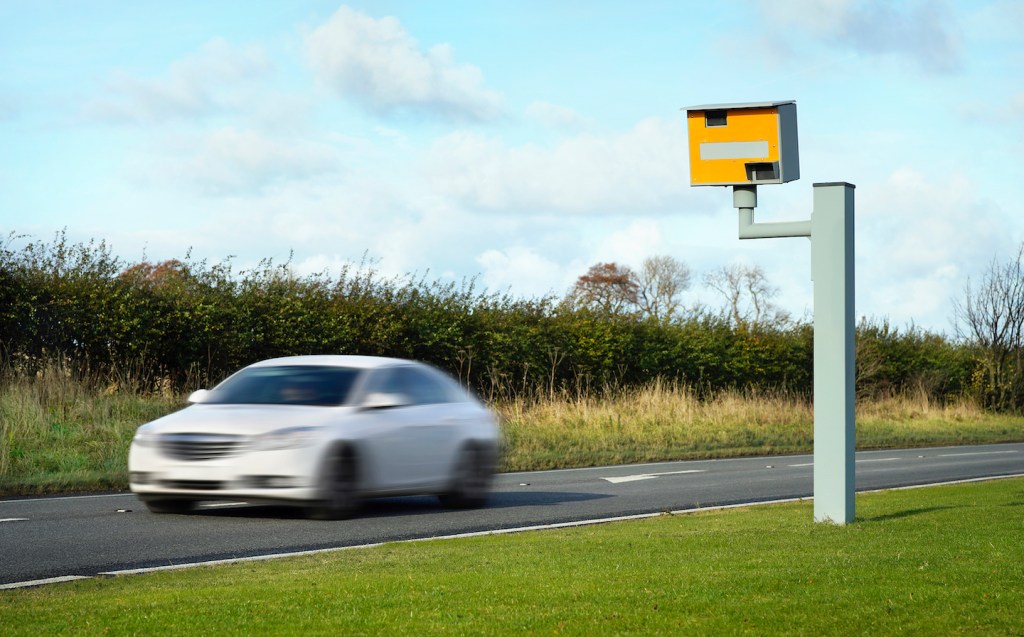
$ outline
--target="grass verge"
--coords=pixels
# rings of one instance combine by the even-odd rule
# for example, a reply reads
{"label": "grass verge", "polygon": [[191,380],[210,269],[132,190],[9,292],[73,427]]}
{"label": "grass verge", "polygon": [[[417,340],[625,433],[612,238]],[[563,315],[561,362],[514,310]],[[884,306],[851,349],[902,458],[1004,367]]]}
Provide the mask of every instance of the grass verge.
{"label": "grass verge", "polygon": [[0,385],[0,495],[127,489],[127,449],[138,425],[176,410],[183,404],[180,398],[169,394],[144,396],[111,388],[98,392],[62,374],[51,371],[47,376],[37,379],[20,378]]}
{"label": "grass verge", "polygon": [[811,505],[806,502],[674,516],[582,528],[424,543],[398,544],[291,559],[72,583],[0,593],[0,622],[6,635],[68,634],[369,635],[390,634],[535,635],[820,635],[824,634],[1019,635],[1024,609],[1024,565],[1019,547],[1024,546],[1024,480],[1018,479],[858,495],[858,521],[845,527],[813,524]]}

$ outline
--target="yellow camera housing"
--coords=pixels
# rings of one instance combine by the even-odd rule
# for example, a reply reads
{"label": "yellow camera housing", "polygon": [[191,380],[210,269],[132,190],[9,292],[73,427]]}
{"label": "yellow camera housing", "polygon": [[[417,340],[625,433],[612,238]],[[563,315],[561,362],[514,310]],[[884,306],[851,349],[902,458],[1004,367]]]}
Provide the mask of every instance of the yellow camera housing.
{"label": "yellow camera housing", "polygon": [[691,186],[730,186],[785,183],[799,178],[799,163],[796,106],[795,100],[775,102],[707,105],[687,107],[687,113],[691,182]]}

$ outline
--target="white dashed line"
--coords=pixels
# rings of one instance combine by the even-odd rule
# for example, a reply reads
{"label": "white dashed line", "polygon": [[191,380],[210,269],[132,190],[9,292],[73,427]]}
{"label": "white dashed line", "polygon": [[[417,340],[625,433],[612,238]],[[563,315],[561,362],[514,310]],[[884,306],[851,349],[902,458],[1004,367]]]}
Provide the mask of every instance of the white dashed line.
{"label": "white dashed line", "polygon": [[1008,454],[1015,454],[1019,452],[1016,450],[1004,450],[1000,451],[974,452],[943,454],[939,454],[935,457],[953,457],[972,456],[985,455]]}
{"label": "white dashed line", "polygon": [[0,519],[0,523],[7,522],[12,522],[27,521],[30,519],[26,518],[2,518],[4,519]]}

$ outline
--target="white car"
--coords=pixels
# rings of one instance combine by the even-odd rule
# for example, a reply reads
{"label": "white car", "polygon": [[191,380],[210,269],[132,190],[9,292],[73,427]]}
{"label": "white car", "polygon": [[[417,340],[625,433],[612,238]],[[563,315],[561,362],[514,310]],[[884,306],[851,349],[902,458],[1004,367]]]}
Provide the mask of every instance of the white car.
{"label": "white car", "polygon": [[189,397],[191,406],[139,427],[129,450],[129,488],[155,513],[185,513],[201,501],[218,500],[299,504],[314,518],[336,519],[350,516],[363,498],[415,494],[436,494],[447,507],[480,507],[487,497],[501,446],[497,417],[450,377],[426,364],[397,359],[359,356],[299,356],[262,361],[240,370],[211,390],[198,390]]}

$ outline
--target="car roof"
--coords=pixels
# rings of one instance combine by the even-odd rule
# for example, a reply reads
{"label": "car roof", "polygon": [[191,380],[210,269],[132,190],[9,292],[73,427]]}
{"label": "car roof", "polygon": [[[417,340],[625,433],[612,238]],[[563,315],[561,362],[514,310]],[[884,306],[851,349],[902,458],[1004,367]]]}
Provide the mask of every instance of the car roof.
{"label": "car roof", "polygon": [[265,360],[253,364],[247,367],[261,367],[286,365],[291,366],[321,366],[371,369],[402,364],[417,364],[413,361],[395,358],[357,355],[304,355],[300,356],[283,357]]}

